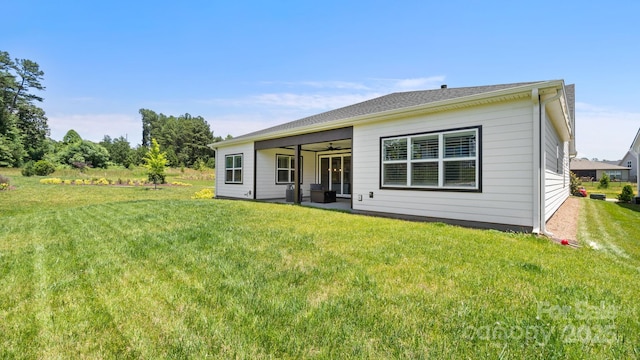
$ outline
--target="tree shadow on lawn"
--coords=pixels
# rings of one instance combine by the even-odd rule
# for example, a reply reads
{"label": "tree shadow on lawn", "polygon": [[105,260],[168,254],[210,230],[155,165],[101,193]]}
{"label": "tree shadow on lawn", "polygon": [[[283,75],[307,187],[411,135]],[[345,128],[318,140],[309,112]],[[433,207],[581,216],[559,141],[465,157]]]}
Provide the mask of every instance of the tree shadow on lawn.
{"label": "tree shadow on lawn", "polygon": [[640,212],[640,206],[639,204],[635,204],[619,202],[618,201],[617,205],[622,207],[636,212]]}

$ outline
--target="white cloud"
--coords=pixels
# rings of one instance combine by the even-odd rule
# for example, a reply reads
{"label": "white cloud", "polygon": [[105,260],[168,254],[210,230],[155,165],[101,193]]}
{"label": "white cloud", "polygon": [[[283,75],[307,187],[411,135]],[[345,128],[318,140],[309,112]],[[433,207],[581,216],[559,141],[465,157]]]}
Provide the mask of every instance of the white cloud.
{"label": "white cloud", "polygon": [[370,92],[361,94],[304,94],[282,93],[263,94],[253,97],[254,102],[270,106],[289,107],[304,110],[311,109],[326,110],[333,109],[364,101],[382,95]]}
{"label": "white cloud", "polygon": [[343,81],[333,81],[329,80],[327,81],[307,81],[289,82],[285,82],[271,81],[261,82],[261,84],[268,85],[284,85],[290,88],[293,87],[308,87],[326,89],[339,89],[362,90],[368,90],[371,88],[369,86],[362,83]]}
{"label": "white cloud", "polygon": [[142,135],[142,127],[138,114],[131,115],[127,114],[55,114],[48,116],[48,123],[51,130],[51,137],[56,140],[61,140],[68,130],[72,129],[79,133],[82,138],[88,140],[97,142],[102,140],[105,134],[113,138],[121,136],[126,136],[133,147],[140,142]]}
{"label": "white cloud", "polygon": [[576,142],[578,153],[578,157],[597,158],[603,160],[620,160],[627,152],[640,126],[640,113],[627,112],[586,103],[576,102]]}
{"label": "white cloud", "polygon": [[297,119],[295,118],[289,117],[285,114],[272,114],[268,115],[264,114],[248,113],[246,114],[230,114],[218,116],[204,116],[211,128],[214,132],[214,136],[220,136],[224,137],[229,134],[233,136],[238,136],[284,123],[290,121]]}
{"label": "white cloud", "polygon": [[439,88],[443,83],[445,79],[445,76],[434,76],[430,77],[417,78],[401,79],[390,79],[393,83],[393,88],[403,91],[414,90],[422,90],[426,89]]}
{"label": "white cloud", "polygon": [[[171,106],[187,109],[194,114],[202,115],[209,123],[216,136],[225,136],[229,134],[236,136],[295,120],[322,112],[354,104],[397,91],[438,88],[445,78],[444,76],[434,76],[405,79],[368,79],[362,82],[334,81],[265,82],[273,91],[265,93],[226,98],[201,99],[175,103]],[[138,113],[127,114],[117,113],[98,113],[89,111],[81,114],[68,114],[61,111],[48,116],[52,139],[60,140],[69,129],[75,129],[85,140],[100,141],[106,134],[112,137],[127,136],[133,147],[141,141],[141,125]],[[155,111],[171,114],[166,107],[168,103],[164,102],[150,106]],[[75,102],[93,102],[93,98],[75,98]]]}

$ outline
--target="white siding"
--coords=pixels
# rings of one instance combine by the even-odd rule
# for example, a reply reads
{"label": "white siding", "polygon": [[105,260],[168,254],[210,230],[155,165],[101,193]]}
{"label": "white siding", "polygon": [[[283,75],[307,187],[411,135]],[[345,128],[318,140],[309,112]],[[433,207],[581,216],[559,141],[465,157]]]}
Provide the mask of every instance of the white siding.
{"label": "white siding", "polygon": [[[294,155],[294,151],[287,149],[268,149],[258,151],[256,155],[257,166],[256,189],[256,198],[261,200],[270,199],[284,198],[286,189],[288,185],[284,184],[276,184],[276,157],[278,154],[283,155]],[[301,155],[303,158],[303,169],[302,183],[301,187],[303,191],[303,196],[310,196],[310,191],[309,184],[314,183],[315,179],[316,166],[315,159],[315,153],[302,150]]]}
{"label": "white siding", "polygon": [[[216,186],[215,193],[216,197],[227,197],[248,199],[252,199],[254,171],[253,165],[254,149],[253,143],[247,143],[218,149],[216,153]],[[242,173],[242,184],[225,184],[225,156],[232,154],[243,154]]]}
{"label": "white siding", "polygon": [[545,181],[545,187],[544,191],[545,197],[545,206],[544,213],[546,222],[569,196],[570,189],[569,184],[570,179],[569,175],[568,142],[562,142],[552,124],[547,118],[545,129]]}
{"label": "white siding", "polygon": [[[523,100],[462,110],[445,112],[358,126],[354,126],[353,143],[353,168],[354,210],[391,213],[522,226],[532,226],[533,208],[531,191],[533,187],[532,155],[532,105],[530,100]],[[481,162],[482,192],[425,191],[380,189],[380,137],[395,136],[425,132],[440,131],[469,126],[483,126],[480,144],[482,149]],[[369,198],[369,192],[373,192],[373,198]],[[362,201],[357,200],[361,194]]]}
{"label": "white siding", "polygon": [[[626,167],[630,169],[629,172],[629,180],[635,182],[637,178],[636,177],[638,173],[637,170],[637,161],[635,157],[631,152],[628,152],[618,165],[621,166]],[[631,167],[629,168],[628,166],[629,162],[631,163]]]}

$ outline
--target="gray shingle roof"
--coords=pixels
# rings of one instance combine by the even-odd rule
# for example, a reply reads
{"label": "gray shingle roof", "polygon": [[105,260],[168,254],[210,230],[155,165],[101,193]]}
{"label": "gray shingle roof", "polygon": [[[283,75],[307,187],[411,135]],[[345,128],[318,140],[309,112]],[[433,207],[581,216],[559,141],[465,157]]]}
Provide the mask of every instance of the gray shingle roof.
{"label": "gray shingle roof", "polygon": [[277,132],[339,120],[347,119],[365,115],[370,115],[387,111],[394,110],[459,98],[485,93],[534,84],[543,82],[542,80],[537,82],[525,82],[484,86],[453,88],[448,88],[431,90],[400,92],[393,93],[355,104],[314,115],[290,122],[257,131],[236,137],[234,140]]}
{"label": "gray shingle roof", "polygon": [[565,90],[567,98],[567,104],[569,109],[570,115],[572,119],[575,119],[575,84],[565,85]]}
{"label": "gray shingle roof", "polygon": [[620,166],[613,164],[609,164],[604,162],[587,160],[585,159],[572,159],[570,163],[570,170],[626,170],[630,170],[626,167]]}

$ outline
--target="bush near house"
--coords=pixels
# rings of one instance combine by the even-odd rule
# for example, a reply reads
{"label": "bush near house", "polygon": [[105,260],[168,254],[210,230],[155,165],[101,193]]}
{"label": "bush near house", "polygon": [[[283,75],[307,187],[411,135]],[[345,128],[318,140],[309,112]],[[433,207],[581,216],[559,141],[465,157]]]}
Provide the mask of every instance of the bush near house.
{"label": "bush near house", "polygon": [[621,193],[617,197],[619,201],[623,202],[627,202],[627,203],[632,201],[634,197],[634,194],[633,189],[631,185],[625,185],[623,188]]}

